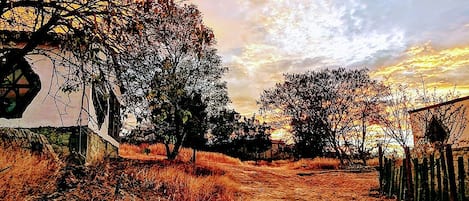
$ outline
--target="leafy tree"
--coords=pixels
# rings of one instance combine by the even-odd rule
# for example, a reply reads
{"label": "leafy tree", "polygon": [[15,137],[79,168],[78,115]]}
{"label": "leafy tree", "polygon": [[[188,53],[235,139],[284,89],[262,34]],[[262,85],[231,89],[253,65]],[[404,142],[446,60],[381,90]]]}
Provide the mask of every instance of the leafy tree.
{"label": "leafy tree", "polygon": [[[260,99],[261,109],[265,111],[274,111],[280,109],[284,114],[290,118],[297,145],[302,149],[306,148],[317,151],[324,150],[324,146],[332,148],[343,164],[351,150],[352,142],[350,134],[354,127],[357,119],[354,115],[363,104],[365,99],[358,99],[358,95],[366,95],[365,88],[369,84],[373,84],[368,75],[366,69],[354,70],[347,70],[340,68],[332,70],[327,69],[318,71],[312,71],[301,74],[285,74],[284,77],[285,82],[276,84],[275,88],[262,92]],[[322,154],[320,153],[309,153],[310,156],[316,156]]]}
{"label": "leafy tree", "polygon": [[294,132],[295,150],[296,158],[302,158],[304,157],[309,158],[313,158],[318,156],[322,156],[326,145],[324,128],[321,121],[315,121],[310,118],[306,118],[304,119],[292,119],[291,124]]}
{"label": "leafy tree", "polygon": [[316,84],[314,72],[310,72],[305,74],[288,74],[284,75],[285,82],[276,84],[275,88],[263,92],[260,99],[259,103],[263,112],[270,113],[274,113],[279,112],[287,116],[290,120],[292,127],[297,154],[301,155],[301,157],[313,157],[322,155],[326,140],[323,122],[315,118],[313,112],[320,110],[320,103],[322,96],[316,92],[322,89]]}
{"label": "leafy tree", "polygon": [[206,104],[202,100],[202,96],[199,94],[195,94],[194,97],[188,97],[182,100],[183,104],[182,103],[183,108],[191,113],[191,116],[184,125],[184,129],[187,133],[187,138],[184,142],[183,146],[192,148],[193,150],[192,162],[196,163],[195,162],[196,158],[196,150],[204,148],[207,142],[205,135],[208,129],[208,122],[206,108]]}
{"label": "leafy tree", "polygon": [[232,149],[233,147],[236,156],[245,159],[251,159],[250,155],[254,154],[254,159],[257,161],[259,154],[271,148],[270,131],[270,126],[264,123],[260,123],[256,118],[254,114],[251,118],[244,117],[242,120],[237,122],[233,135],[231,137]]}
{"label": "leafy tree", "polygon": [[210,125],[209,149],[243,159],[259,159],[259,154],[267,150],[271,147],[271,142],[270,137],[271,127],[264,123],[260,123],[255,116],[248,118],[244,117],[242,118],[238,113],[233,110],[224,110],[215,115],[210,118]]}
{"label": "leafy tree", "polygon": [[354,90],[355,97],[353,101],[354,107],[350,115],[353,115],[354,121],[353,131],[350,133],[350,137],[352,146],[352,150],[357,157],[362,160],[363,164],[366,165],[366,161],[371,154],[371,150],[376,147],[376,140],[384,137],[380,134],[376,134],[376,128],[379,124],[385,112],[385,102],[389,93],[389,88],[382,83],[375,80],[371,80],[368,76],[362,76],[356,82],[362,83]]}
{"label": "leafy tree", "polygon": [[[157,129],[157,134],[162,137],[166,147],[168,158],[173,159],[177,156],[180,148],[187,140],[190,130],[186,128],[192,118],[204,118],[199,110],[192,111],[187,108],[187,99],[193,100],[198,99],[203,103],[205,112],[210,116],[228,103],[226,84],[220,79],[228,68],[221,66],[220,58],[213,46],[215,42],[212,31],[203,24],[201,14],[194,5],[178,5],[169,0],[160,2],[146,2],[144,7],[138,10],[139,15],[134,15],[134,31],[124,43],[129,53],[119,55],[117,59],[122,66],[126,66],[122,79],[122,83],[126,90],[123,96],[128,104],[128,110],[138,115],[141,119],[151,121]],[[172,150],[170,144],[174,145]]]}
{"label": "leafy tree", "polygon": [[211,116],[209,119],[210,130],[210,134],[208,139],[209,143],[212,147],[219,147],[224,148],[222,147],[230,142],[230,137],[233,133],[240,117],[240,114],[233,110],[224,109],[220,111],[216,114]]}

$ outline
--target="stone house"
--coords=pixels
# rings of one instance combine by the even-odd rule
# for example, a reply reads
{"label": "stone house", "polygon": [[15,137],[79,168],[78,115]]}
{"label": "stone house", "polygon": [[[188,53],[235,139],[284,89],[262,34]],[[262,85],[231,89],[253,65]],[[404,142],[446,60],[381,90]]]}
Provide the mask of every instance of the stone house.
{"label": "stone house", "polygon": [[418,149],[435,143],[441,143],[452,144],[452,147],[457,149],[467,147],[469,147],[469,128],[467,124],[469,121],[469,111],[465,109],[469,106],[469,96],[459,98],[429,106],[409,111],[411,121],[413,137],[414,137],[414,148]]}
{"label": "stone house", "polygon": [[[117,157],[119,144],[120,120],[120,102],[118,98],[118,90],[109,93],[109,98],[103,101],[96,97],[95,91],[96,86],[89,86],[66,92],[61,87],[65,80],[69,69],[63,66],[55,65],[48,57],[41,55],[33,55],[26,58],[18,58],[13,70],[0,84],[0,127],[7,128],[28,129],[34,132],[40,132],[48,138],[51,144],[56,143],[57,147],[65,147],[69,149],[65,153],[76,153],[85,158],[87,162],[94,162],[106,157]],[[11,43],[0,44],[1,49],[14,47],[16,45],[21,45],[21,34],[6,34],[2,31],[1,37],[11,37]],[[48,48],[43,45],[38,48]]]}

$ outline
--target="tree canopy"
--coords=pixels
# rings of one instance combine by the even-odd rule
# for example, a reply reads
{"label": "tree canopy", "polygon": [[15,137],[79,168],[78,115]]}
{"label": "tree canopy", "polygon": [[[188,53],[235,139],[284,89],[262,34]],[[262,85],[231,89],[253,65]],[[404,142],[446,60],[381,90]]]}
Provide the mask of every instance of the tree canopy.
{"label": "tree canopy", "polygon": [[[369,78],[366,69],[352,70],[347,70],[343,68],[339,68],[331,70],[327,69],[316,71],[311,71],[299,74],[284,74],[284,83],[278,83],[273,89],[265,90],[261,95],[259,102],[263,111],[270,112],[280,111],[290,119],[297,148],[302,157],[313,157],[322,155],[324,150],[331,148],[342,161],[354,151],[365,152],[363,147],[367,137],[366,127],[369,123],[373,123],[373,115],[380,109],[379,105],[381,100],[379,91],[384,85]],[[358,141],[354,141],[351,134],[358,125],[362,128],[359,136]]]}
{"label": "tree canopy", "polygon": [[[184,144],[189,135],[205,135],[206,128],[199,129],[199,133],[194,133],[194,128],[187,128],[186,124],[192,124],[196,121],[202,123],[206,122],[207,115],[211,114],[225,106],[229,100],[226,91],[226,84],[220,79],[227,69],[221,65],[221,61],[214,46],[215,40],[212,31],[203,24],[201,13],[192,5],[179,5],[170,1],[165,3],[155,2],[149,2],[143,8],[139,9],[133,19],[135,28],[123,43],[128,53],[116,55],[116,60],[124,68],[121,79],[123,91],[123,96],[127,103],[127,111],[135,113],[141,119],[150,121],[154,125],[159,136],[163,136],[163,141],[167,147],[168,157],[172,159],[176,157],[180,147]],[[169,144],[174,144],[172,151]],[[196,108],[195,104],[200,104]]]}

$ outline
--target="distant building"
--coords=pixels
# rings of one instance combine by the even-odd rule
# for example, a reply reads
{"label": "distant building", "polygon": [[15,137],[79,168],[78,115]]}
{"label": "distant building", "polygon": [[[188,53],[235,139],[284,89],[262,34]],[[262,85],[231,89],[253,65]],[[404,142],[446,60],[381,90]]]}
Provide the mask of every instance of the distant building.
{"label": "distant building", "polygon": [[285,144],[287,143],[283,140],[271,140],[271,145],[270,149],[267,150],[261,153],[260,152],[260,157],[264,160],[271,160],[288,159],[293,157],[293,145]]}
{"label": "distant building", "polygon": [[[437,104],[409,111],[412,127],[412,131],[414,139],[414,148],[421,148],[424,146],[436,143],[446,142],[452,145],[453,148],[469,147],[469,126],[466,125],[469,121],[469,110],[465,111],[469,104],[469,96],[464,97]],[[458,112],[454,113],[456,109]]]}

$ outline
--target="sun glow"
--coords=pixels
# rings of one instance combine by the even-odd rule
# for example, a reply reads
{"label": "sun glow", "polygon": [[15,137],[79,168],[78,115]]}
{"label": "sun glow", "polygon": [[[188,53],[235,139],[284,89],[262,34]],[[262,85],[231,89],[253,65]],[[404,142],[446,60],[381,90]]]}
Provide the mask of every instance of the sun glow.
{"label": "sun glow", "polygon": [[396,83],[405,83],[414,88],[420,88],[424,83],[426,87],[434,89],[438,91],[445,91],[456,88],[457,91],[463,95],[469,94],[469,81],[467,77],[469,74],[469,47],[458,47],[439,50],[435,49],[429,42],[422,45],[411,47],[405,52],[406,54],[401,61],[393,65],[383,66],[372,72],[371,73],[371,77],[383,80],[389,84]]}

